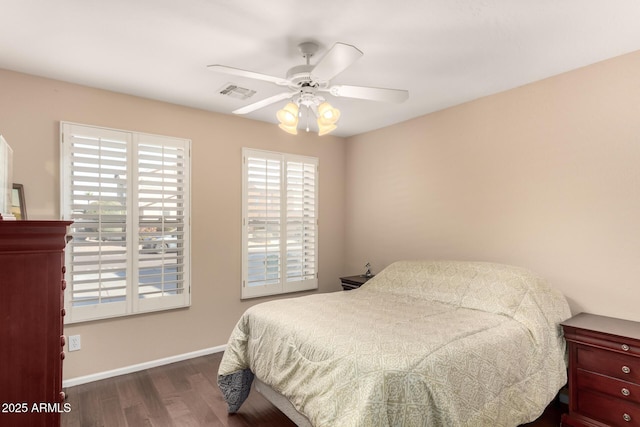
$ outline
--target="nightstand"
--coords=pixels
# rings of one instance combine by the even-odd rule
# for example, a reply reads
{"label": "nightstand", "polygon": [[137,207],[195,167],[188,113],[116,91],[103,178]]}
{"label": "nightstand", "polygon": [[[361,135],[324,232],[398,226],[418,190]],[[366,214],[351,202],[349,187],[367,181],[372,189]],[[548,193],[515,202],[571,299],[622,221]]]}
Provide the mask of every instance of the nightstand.
{"label": "nightstand", "polygon": [[342,277],[340,279],[342,284],[343,290],[350,290],[358,288],[365,283],[374,276],[369,276],[369,277],[362,275],[358,275],[354,276]]}
{"label": "nightstand", "polygon": [[569,350],[569,414],[563,415],[561,426],[566,427],[640,426],[640,323],[585,313],[581,313],[561,323]]}

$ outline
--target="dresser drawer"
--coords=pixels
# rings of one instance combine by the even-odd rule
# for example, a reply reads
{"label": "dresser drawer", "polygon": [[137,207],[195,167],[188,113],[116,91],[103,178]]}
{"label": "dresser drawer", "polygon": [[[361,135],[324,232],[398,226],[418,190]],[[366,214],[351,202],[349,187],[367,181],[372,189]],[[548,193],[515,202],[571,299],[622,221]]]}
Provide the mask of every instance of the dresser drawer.
{"label": "dresser drawer", "polygon": [[602,375],[578,369],[577,374],[577,386],[581,388],[593,390],[609,395],[615,398],[640,404],[640,385],[623,381]]}
{"label": "dresser drawer", "polygon": [[575,345],[577,368],[583,369],[628,381],[636,383],[640,383],[640,358],[616,353],[609,351],[581,345]]}
{"label": "dresser drawer", "polygon": [[621,353],[633,355],[640,358],[640,343],[636,340],[631,338],[627,339],[620,337],[601,333],[593,331],[579,329],[571,330],[573,328],[568,328],[569,330],[564,332],[568,341],[575,341],[579,343],[591,344],[595,346],[613,350]]}
{"label": "dresser drawer", "polygon": [[635,427],[640,427],[640,405],[638,405],[618,399],[586,390],[580,390],[578,393],[578,410],[583,414],[595,420],[607,423],[612,426]]}

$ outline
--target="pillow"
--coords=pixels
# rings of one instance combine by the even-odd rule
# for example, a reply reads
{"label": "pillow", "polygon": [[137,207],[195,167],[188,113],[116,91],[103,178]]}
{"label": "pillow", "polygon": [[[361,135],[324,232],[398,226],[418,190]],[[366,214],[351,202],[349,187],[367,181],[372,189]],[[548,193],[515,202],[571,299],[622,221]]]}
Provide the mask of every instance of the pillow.
{"label": "pillow", "polygon": [[467,267],[472,268],[477,272],[470,282],[466,293],[462,299],[460,305],[466,308],[475,309],[513,317],[531,287],[535,287],[537,280],[530,272],[525,269],[506,265],[486,263],[473,263]]}
{"label": "pillow", "polygon": [[465,263],[448,261],[398,261],[388,266],[365,284],[364,287],[394,294],[458,305],[465,294],[471,280],[477,273],[472,269],[460,268]]}
{"label": "pillow", "polygon": [[559,330],[558,323],[569,318],[571,314],[567,302],[562,293],[552,287],[544,280],[523,268],[506,265],[482,262],[448,261],[398,261],[384,269],[360,288],[444,303],[463,308],[479,310],[509,317],[524,325],[531,333],[533,340],[545,336],[544,330],[555,328]]}
{"label": "pillow", "polygon": [[513,317],[528,292],[546,292],[550,289],[545,281],[533,275],[530,271],[520,267],[484,262],[450,261],[399,261],[390,265],[366,283],[363,287],[390,293],[440,302],[471,309],[475,309]]}

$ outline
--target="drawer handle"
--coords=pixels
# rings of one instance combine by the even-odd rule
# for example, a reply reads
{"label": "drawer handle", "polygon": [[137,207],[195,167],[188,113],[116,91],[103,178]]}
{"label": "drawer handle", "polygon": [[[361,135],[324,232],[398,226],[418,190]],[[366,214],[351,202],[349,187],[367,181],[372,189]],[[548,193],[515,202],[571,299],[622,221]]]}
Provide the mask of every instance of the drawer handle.
{"label": "drawer handle", "polygon": [[621,392],[624,396],[628,396],[630,395],[630,391],[626,388],[623,388],[622,387]]}
{"label": "drawer handle", "polygon": [[623,415],[623,420],[627,422],[630,422],[631,420],[631,416],[629,414],[625,413]]}
{"label": "drawer handle", "polygon": [[622,344],[621,347],[623,351],[629,351],[630,347],[626,344]]}
{"label": "drawer handle", "polygon": [[622,372],[626,374],[628,374],[632,371],[631,370],[628,366],[623,366],[622,368]]}

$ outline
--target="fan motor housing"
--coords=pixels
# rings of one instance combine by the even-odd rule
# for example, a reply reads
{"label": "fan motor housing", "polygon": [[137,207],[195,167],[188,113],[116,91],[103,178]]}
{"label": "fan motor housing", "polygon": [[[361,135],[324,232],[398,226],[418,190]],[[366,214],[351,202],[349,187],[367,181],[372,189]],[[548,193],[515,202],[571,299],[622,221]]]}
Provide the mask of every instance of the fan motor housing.
{"label": "fan motor housing", "polygon": [[286,78],[291,81],[292,85],[296,87],[300,87],[306,84],[311,85],[312,84],[311,73],[310,73],[314,66],[307,64],[293,67],[287,71]]}

